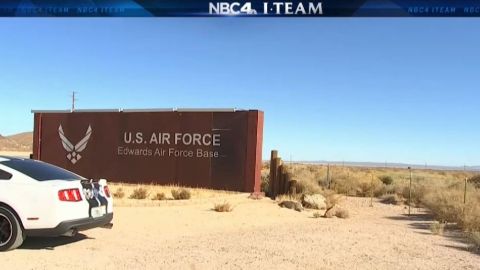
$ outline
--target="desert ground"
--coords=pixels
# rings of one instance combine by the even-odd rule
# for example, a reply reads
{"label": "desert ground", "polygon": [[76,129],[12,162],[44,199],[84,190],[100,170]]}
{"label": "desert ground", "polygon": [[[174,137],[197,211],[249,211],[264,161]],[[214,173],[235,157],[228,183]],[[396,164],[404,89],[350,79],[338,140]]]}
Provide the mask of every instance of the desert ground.
{"label": "desert ground", "polygon": [[[0,253],[1,269],[480,269],[480,256],[469,251],[459,231],[448,229],[443,236],[432,234],[428,228],[433,219],[423,209],[415,208],[412,216],[407,216],[405,206],[382,204],[376,198],[370,208],[370,198],[345,197],[340,204],[350,210],[350,218],[313,218],[314,209],[299,212],[279,207],[272,199],[251,200],[246,193],[232,193],[181,201],[165,200],[143,205],[132,199],[119,199],[116,203],[113,229],[94,229],[82,232],[75,237],[43,238],[28,238],[22,246],[16,250]],[[232,212],[212,212],[213,204],[228,201],[235,207]]]}

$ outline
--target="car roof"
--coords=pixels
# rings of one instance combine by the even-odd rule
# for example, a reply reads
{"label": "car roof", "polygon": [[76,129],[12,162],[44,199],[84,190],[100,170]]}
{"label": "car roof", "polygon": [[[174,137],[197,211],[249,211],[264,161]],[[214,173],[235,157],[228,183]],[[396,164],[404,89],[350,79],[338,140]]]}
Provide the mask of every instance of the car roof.
{"label": "car roof", "polygon": [[0,162],[14,160],[24,160],[27,158],[16,157],[10,156],[6,156],[0,155]]}

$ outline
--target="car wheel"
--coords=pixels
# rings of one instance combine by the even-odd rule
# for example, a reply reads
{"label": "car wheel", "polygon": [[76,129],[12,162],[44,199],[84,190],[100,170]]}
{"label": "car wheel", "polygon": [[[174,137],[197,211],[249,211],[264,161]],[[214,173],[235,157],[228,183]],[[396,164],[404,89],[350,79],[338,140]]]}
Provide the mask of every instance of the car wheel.
{"label": "car wheel", "polygon": [[0,207],[0,251],[12,250],[18,247],[24,242],[25,236],[23,229],[20,224],[16,216],[8,209],[4,207]]}

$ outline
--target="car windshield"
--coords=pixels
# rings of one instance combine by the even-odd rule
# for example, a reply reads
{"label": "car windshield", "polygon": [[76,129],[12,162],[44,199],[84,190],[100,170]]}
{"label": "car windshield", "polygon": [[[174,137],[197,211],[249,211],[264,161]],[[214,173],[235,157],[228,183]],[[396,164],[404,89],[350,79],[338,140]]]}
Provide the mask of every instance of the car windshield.
{"label": "car windshield", "polygon": [[1,162],[0,163],[4,165],[20,172],[34,179],[39,181],[56,180],[77,180],[85,178],[76,174],[56,166],[46,163],[38,161],[25,159],[14,159]]}

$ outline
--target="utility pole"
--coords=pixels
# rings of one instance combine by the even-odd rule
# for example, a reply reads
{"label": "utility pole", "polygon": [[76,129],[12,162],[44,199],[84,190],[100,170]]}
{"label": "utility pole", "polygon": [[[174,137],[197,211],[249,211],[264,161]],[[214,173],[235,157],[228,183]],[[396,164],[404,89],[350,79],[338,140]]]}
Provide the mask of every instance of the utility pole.
{"label": "utility pole", "polygon": [[75,110],[75,103],[76,99],[75,96],[76,92],[74,91],[72,91],[72,104],[71,111],[74,112]]}

